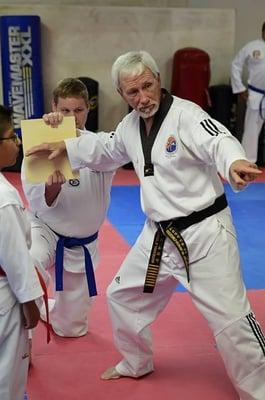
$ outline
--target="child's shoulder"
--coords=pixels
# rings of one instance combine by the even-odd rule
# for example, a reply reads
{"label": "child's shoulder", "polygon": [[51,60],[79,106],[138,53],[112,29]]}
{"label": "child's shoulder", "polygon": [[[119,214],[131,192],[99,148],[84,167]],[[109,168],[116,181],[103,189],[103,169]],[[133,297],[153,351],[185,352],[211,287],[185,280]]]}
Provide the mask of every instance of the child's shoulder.
{"label": "child's shoulder", "polygon": [[17,205],[21,206],[21,200],[19,195],[17,191],[14,186],[9,183],[2,173],[0,173],[0,208],[4,207],[8,205]]}

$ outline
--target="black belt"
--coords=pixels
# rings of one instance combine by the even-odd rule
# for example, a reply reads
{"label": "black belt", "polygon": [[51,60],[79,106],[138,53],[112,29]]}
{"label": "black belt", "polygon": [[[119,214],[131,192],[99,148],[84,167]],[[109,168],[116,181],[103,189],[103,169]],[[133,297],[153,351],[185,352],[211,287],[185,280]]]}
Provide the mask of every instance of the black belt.
{"label": "black belt", "polygon": [[188,248],[180,232],[192,225],[198,223],[207,218],[225,209],[228,205],[225,194],[223,194],[217,198],[213,204],[200,211],[196,211],[187,216],[173,219],[156,223],[157,229],[154,238],[150,256],[145,280],[143,293],[152,293],[155,286],[158,274],[163,251],[164,244],[166,237],[171,240],[178,250],[183,260],[187,274],[188,283],[190,281]]}

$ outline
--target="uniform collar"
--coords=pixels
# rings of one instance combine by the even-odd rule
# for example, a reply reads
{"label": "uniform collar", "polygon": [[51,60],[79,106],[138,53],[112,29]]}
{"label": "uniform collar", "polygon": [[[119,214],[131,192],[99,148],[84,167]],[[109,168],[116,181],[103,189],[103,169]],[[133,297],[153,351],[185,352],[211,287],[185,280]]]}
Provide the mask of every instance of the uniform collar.
{"label": "uniform collar", "polygon": [[[159,108],[157,112],[155,113],[153,123],[149,135],[150,137],[154,135],[156,136],[158,131],[170,108],[173,102],[173,97],[166,89],[162,88],[161,91],[161,98]],[[144,120],[142,117],[138,117],[140,118],[140,131],[145,134],[146,134],[146,130]]]}

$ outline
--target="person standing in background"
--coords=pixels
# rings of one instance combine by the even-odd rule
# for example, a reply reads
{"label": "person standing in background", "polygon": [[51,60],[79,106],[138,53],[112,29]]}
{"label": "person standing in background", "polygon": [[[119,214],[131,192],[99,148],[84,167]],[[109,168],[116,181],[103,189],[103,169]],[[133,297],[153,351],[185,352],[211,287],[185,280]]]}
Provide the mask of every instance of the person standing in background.
{"label": "person standing in background", "polygon": [[[242,141],[242,145],[244,148],[248,159],[252,162],[256,162],[257,160],[259,135],[265,119],[265,21],[262,26],[262,38],[250,42],[243,47],[234,58],[231,65],[231,82],[233,93],[238,94],[247,104]],[[247,66],[248,80],[247,88],[243,82],[243,76],[244,66]]]}

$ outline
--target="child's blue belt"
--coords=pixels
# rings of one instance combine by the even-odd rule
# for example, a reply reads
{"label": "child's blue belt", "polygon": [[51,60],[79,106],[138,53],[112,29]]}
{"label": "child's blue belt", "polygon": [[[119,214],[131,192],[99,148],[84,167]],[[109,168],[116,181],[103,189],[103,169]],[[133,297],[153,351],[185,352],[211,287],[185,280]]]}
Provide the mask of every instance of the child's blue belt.
{"label": "child's blue belt", "polygon": [[59,234],[55,232],[59,238],[57,242],[56,252],[55,267],[55,275],[56,291],[63,291],[63,269],[64,248],[72,248],[77,246],[81,246],[84,250],[85,264],[85,268],[88,287],[90,297],[97,295],[97,291],[93,266],[91,257],[89,252],[85,245],[90,243],[97,239],[98,235],[98,232],[88,237],[84,238],[79,238],[67,237]]}

